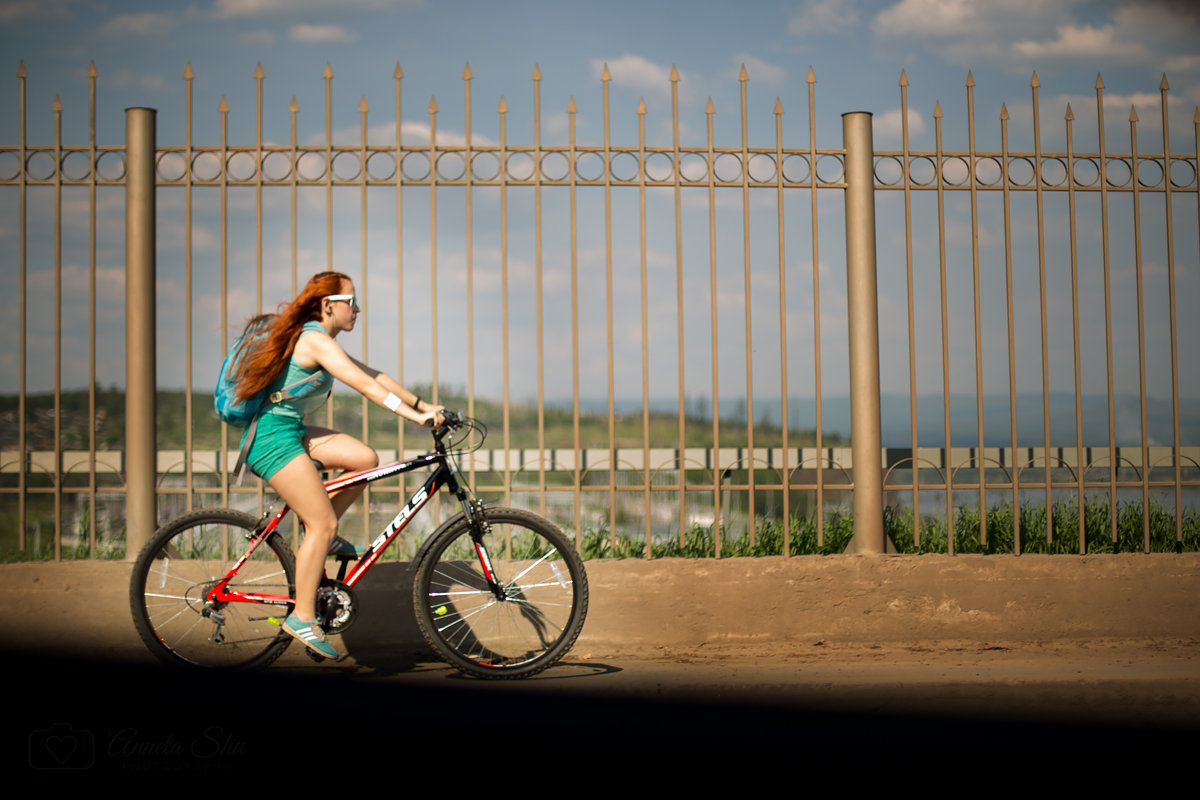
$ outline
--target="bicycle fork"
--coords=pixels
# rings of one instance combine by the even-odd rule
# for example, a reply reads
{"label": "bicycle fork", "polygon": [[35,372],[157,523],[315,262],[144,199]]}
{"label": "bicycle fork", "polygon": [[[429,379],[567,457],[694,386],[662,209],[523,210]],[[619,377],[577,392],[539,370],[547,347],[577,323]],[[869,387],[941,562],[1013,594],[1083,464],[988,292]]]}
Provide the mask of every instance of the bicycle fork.
{"label": "bicycle fork", "polygon": [[482,502],[477,499],[471,499],[463,503],[469,526],[471,538],[483,573],[489,587],[495,598],[502,602],[508,599],[506,592],[496,579],[495,572],[485,544],[485,538],[491,531],[491,526],[484,516]]}

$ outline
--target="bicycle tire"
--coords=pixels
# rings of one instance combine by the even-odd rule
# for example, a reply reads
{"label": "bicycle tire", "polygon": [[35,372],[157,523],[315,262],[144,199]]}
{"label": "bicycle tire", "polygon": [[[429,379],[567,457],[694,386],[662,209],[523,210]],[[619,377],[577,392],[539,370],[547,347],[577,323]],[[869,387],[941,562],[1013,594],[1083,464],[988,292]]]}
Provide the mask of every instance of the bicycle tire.
{"label": "bicycle tire", "polygon": [[524,678],[538,673],[555,664],[571,648],[582,630],[588,607],[588,585],[582,561],[569,539],[550,521],[523,510],[487,507],[483,512],[489,530],[484,539],[498,583],[504,588],[505,601],[498,600],[488,586],[474,548],[467,520],[463,517],[435,537],[418,562],[414,581],[414,608],[422,635],[439,657],[466,674],[484,678]]}
{"label": "bicycle tire", "polygon": [[[243,553],[258,522],[249,515],[226,509],[211,509],[184,514],[161,527],[141,551],[134,565],[129,591],[134,624],[145,645],[167,665],[231,671],[264,668],[276,660],[292,640],[282,630],[282,622],[293,606],[235,602],[209,607],[204,600],[207,587],[224,577]],[[295,588],[294,556],[284,538],[273,533],[241,567],[229,588],[294,597]]]}

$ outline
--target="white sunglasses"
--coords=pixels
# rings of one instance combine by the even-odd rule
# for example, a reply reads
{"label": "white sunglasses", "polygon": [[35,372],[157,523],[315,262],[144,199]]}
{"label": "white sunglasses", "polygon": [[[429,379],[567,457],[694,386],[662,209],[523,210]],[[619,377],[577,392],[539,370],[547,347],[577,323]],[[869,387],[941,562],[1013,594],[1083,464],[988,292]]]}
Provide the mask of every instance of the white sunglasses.
{"label": "white sunglasses", "polygon": [[326,296],[324,299],[332,301],[347,301],[352,310],[357,310],[361,311],[361,309],[354,294],[338,294]]}

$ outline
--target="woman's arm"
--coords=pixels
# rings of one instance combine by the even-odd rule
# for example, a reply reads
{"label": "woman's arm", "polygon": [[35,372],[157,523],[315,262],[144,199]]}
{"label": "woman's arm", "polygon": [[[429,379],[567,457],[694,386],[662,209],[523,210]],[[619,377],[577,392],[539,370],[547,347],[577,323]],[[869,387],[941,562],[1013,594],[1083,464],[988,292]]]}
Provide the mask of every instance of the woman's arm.
{"label": "woman's arm", "polygon": [[414,407],[417,400],[416,396],[382,373],[369,368],[347,355],[341,347],[329,336],[315,332],[298,339],[295,354],[302,364],[308,361],[317,363],[336,378],[354,389],[373,402],[417,424],[439,426],[442,422],[441,407],[422,403],[427,408],[423,412]]}

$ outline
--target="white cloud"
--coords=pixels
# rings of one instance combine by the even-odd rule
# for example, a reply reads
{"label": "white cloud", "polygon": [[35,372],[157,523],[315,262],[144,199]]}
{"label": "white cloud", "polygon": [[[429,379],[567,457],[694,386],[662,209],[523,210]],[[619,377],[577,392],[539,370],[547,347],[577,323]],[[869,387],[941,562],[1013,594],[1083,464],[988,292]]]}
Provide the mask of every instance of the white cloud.
{"label": "white cloud", "polygon": [[[618,60],[606,62],[614,84],[649,94],[669,96],[671,85],[670,77],[671,67],[657,64],[639,56],[628,54],[624,54]],[[590,63],[595,77],[599,78],[606,63],[601,59],[593,59]],[[681,84],[685,78],[680,72]]]}
{"label": "white cloud", "polygon": [[[875,136],[879,138],[887,137],[899,140],[902,135],[902,113],[900,108],[895,108],[874,116],[873,132]],[[922,134],[927,130],[924,118],[917,111],[910,107],[908,111],[908,120],[910,139],[913,135]]]}
{"label": "white cloud", "polygon": [[329,25],[296,24],[290,27],[288,33],[291,40],[307,44],[342,44],[354,41],[357,37],[352,33],[341,26]]}
{"label": "white cloud", "polygon": [[66,17],[70,15],[66,8],[67,0],[10,0],[0,5],[0,24],[7,25],[25,19],[40,17]]}
{"label": "white cloud", "polygon": [[1052,40],[1036,41],[1029,40],[1016,42],[1012,46],[1013,51],[1028,58],[1049,59],[1071,59],[1081,57],[1098,57],[1140,60],[1148,55],[1144,46],[1138,42],[1117,40],[1115,26],[1110,24],[1098,28],[1087,25],[1081,26],[1065,25],[1057,28],[1057,38]]}
{"label": "white cloud", "polygon": [[340,0],[334,5],[325,0],[216,0],[214,7],[215,17],[223,19],[274,16],[295,16],[300,13],[319,12],[328,13],[334,11],[340,16],[348,12],[388,11],[397,7],[420,8],[427,6],[426,0]]}
{"label": "white cloud", "polygon": [[102,35],[116,37],[139,36],[159,36],[166,33],[176,26],[177,20],[173,14],[158,12],[141,12],[137,13],[121,14],[114,17],[100,27],[98,32]]}
{"label": "white cloud", "polygon": [[773,86],[781,85],[785,82],[787,75],[787,69],[772,65],[754,56],[744,53],[734,56],[734,62],[739,65],[734,70],[735,77],[740,71],[740,66],[745,66],[749,80],[754,83],[762,83]]}
{"label": "white cloud", "polygon": [[788,20],[788,28],[790,33],[800,36],[812,33],[829,33],[842,31],[857,24],[859,19],[855,3],[844,0],[804,0],[800,7]]}

